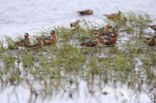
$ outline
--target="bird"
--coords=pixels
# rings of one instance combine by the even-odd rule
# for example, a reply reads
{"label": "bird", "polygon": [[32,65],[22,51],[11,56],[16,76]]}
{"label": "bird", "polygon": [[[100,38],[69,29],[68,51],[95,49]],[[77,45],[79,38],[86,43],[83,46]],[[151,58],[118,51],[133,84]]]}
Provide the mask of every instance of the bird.
{"label": "bird", "polygon": [[26,46],[30,44],[30,40],[29,35],[28,33],[25,33],[24,37],[25,38],[17,42],[15,42],[16,45],[21,46]]}
{"label": "bird", "polygon": [[100,34],[99,36],[104,37],[112,37],[113,32],[108,31],[110,32]]}
{"label": "bird", "polygon": [[104,27],[100,28],[96,30],[94,29],[92,30],[94,34],[99,34],[97,33],[101,34],[104,34],[110,32],[109,29],[113,27],[109,24],[108,24]]}
{"label": "bird", "polygon": [[109,24],[107,24],[103,32],[101,33],[108,33],[109,32],[109,28],[111,28],[113,27]]}
{"label": "bird", "polygon": [[151,25],[150,27],[154,30],[156,31],[156,25]]}
{"label": "bird", "polygon": [[95,36],[94,38],[85,42],[82,42],[80,45],[80,46],[93,47],[98,45],[100,41],[99,40],[98,36]]}
{"label": "bird", "polygon": [[70,24],[71,28],[75,27],[73,28],[79,28],[80,24],[79,26],[80,20],[76,20],[75,22],[71,23]]}
{"label": "bird", "polygon": [[152,38],[147,42],[145,43],[149,46],[156,46],[156,36],[152,36],[154,37]]}
{"label": "bird", "polygon": [[[106,37],[104,36],[100,36],[98,37],[101,44],[108,45],[114,45],[116,43],[118,36],[118,34],[114,28],[113,29],[111,36]],[[103,38],[102,39],[102,37],[103,37]]]}
{"label": "bird", "polygon": [[56,42],[56,35],[54,30],[51,30],[50,33],[51,36],[50,36],[43,38],[44,43],[45,45],[49,45],[52,44]]}
{"label": "bird", "polygon": [[93,14],[93,10],[89,9],[86,9],[88,10],[79,11],[77,12],[81,15],[92,15]]}
{"label": "bird", "polygon": [[44,46],[44,42],[42,37],[37,37],[39,38],[35,38],[39,41],[35,44],[34,44],[26,46],[28,49],[35,50],[43,47]]}
{"label": "bird", "polygon": [[105,14],[104,16],[105,16],[109,19],[116,18],[120,18],[121,14],[121,11],[117,12],[119,13],[114,13],[109,15]]}
{"label": "bird", "polygon": [[92,29],[92,33],[95,34],[101,34],[105,28],[106,27],[102,27],[100,28],[96,28]]}

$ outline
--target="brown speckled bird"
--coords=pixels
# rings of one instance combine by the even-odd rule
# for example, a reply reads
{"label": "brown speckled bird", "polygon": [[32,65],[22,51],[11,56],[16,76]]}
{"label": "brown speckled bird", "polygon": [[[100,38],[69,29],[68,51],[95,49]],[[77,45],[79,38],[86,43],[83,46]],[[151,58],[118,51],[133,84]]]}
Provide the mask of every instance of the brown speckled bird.
{"label": "brown speckled bird", "polygon": [[117,12],[119,13],[110,14],[110,15],[105,14],[104,16],[105,16],[109,19],[116,18],[120,18],[121,14],[121,11]]}
{"label": "brown speckled bird", "polygon": [[79,22],[80,24],[80,20],[76,20],[75,22],[71,23],[70,24],[71,28],[75,27],[73,28],[79,28],[80,27]]}
{"label": "brown speckled bird", "polygon": [[30,44],[30,40],[29,35],[30,34],[26,33],[25,32],[24,39],[20,40],[20,41],[15,43],[16,45],[21,46],[28,46]]}
{"label": "brown speckled bird", "polygon": [[93,14],[93,10],[87,9],[88,10],[79,11],[77,12],[81,15],[92,15]]}

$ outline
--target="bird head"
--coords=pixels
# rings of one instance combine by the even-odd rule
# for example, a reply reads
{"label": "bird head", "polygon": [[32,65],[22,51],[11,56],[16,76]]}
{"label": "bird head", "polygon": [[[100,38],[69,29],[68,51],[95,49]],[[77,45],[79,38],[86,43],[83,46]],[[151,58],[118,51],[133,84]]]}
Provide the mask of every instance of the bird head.
{"label": "bird head", "polygon": [[54,35],[52,34],[55,34],[55,32],[56,31],[52,30],[51,29],[50,34]]}
{"label": "bird head", "polygon": [[27,33],[25,33],[24,37],[27,38],[29,37],[29,34]]}

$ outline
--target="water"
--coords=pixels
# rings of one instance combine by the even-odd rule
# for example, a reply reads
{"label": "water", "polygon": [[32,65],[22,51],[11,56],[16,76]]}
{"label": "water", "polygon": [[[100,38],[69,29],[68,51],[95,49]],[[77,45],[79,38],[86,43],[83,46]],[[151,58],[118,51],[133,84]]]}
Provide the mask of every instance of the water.
{"label": "water", "polygon": [[[54,0],[4,0],[0,0],[0,34],[2,39],[5,36],[14,36],[18,34],[18,33],[21,34],[25,32],[29,32],[33,34],[43,28],[52,28],[57,25],[69,26],[69,22],[72,22],[79,18],[80,20],[85,19],[89,21],[93,21],[99,23],[103,23],[102,19],[105,18],[102,14],[108,14],[120,11],[124,12],[128,12],[130,11],[140,13],[146,13],[154,17],[156,17],[156,8],[155,3],[156,5],[156,0]],[[72,100],[70,99],[65,100],[60,96],[54,97],[53,102],[58,103],[60,103],[60,101],[64,103],[97,103],[108,102],[108,101],[113,103],[115,102],[117,103],[116,99],[112,95],[114,95],[116,90],[114,89],[110,89],[112,94],[108,97],[104,97],[100,94],[98,94],[101,92],[97,92],[97,95],[93,98],[90,94],[89,96],[88,91],[85,95],[84,92],[80,90],[80,97]],[[19,98],[19,103],[23,102],[25,103],[27,102],[29,98],[29,94],[30,94],[28,90],[22,87],[17,87],[17,91],[12,94],[11,95],[12,89],[12,87],[5,89],[1,94],[0,92],[0,101],[2,101],[2,103],[7,103],[9,95],[11,94],[10,99],[10,103],[17,103]],[[93,9],[94,11],[94,15],[90,16],[85,16],[83,17],[78,15],[76,11],[80,10],[84,10],[85,9]],[[119,96],[118,95],[119,99],[119,103],[124,101],[125,97]],[[85,83],[81,82],[82,86],[80,86],[82,90],[86,89],[85,85],[87,85]],[[126,89],[121,90],[125,92],[128,90]],[[19,97],[17,100],[16,92]],[[22,93],[26,93],[23,96]],[[87,93],[88,97],[85,97]],[[44,103],[46,103],[51,101],[47,101]],[[40,102],[42,101],[38,101],[36,102]]]}
{"label": "water", "polygon": [[[29,88],[23,85],[24,86],[17,86],[16,88],[12,87],[10,87],[5,90],[1,93],[0,94],[0,101],[3,103],[53,103],[51,102],[56,103],[153,103],[151,99],[150,98],[150,93],[139,92],[133,91],[125,87],[112,88],[109,86],[105,86],[102,91],[101,91],[97,89],[93,86],[89,89],[92,89],[93,93],[92,94],[90,93],[86,83],[87,82],[81,81],[79,86],[80,86],[81,90],[80,88],[79,91],[74,94],[72,98],[70,98],[68,94],[61,91],[57,94],[52,96],[51,97],[44,100],[44,101],[39,97],[35,100],[32,101],[34,102],[30,102],[30,93]],[[71,87],[70,92],[75,92],[75,88]],[[109,94],[104,95],[103,96],[103,92],[107,92]],[[34,96],[31,97],[34,99]],[[63,93],[64,95],[61,94]]]}
{"label": "water", "polygon": [[[26,32],[29,32],[33,34],[34,32],[38,31],[43,28],[53,28],[54,25],[64,25],[69,26],[69,22],[73,22],[77,19],[85,19],[89,21],[95,21],[93,22],[103,23],[102,20],[104,18],[103,14],[108,14],[120,11],[125,12],[134,11],[132,12],[144,13],[148,13],[148,14],[156,17],[156,11],[155,13],[156,7],[155,8],[156,1],[154,0],[81,0],[51,0],[4,0],[0,0],[0,34],[2,37],[6,35],[8,36],[12,36]],[[94,15],[90,16],[80,17],[77,13],[78,9],[79,10],[89,9],[87,8],[95,10],[94,11]]]}

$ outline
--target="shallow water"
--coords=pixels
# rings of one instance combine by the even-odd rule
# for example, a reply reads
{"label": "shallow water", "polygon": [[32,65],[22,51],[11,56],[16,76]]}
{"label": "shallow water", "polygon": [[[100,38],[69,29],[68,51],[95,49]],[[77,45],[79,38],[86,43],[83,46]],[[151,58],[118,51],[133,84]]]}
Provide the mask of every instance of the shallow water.
{"label": "shallow water", "polygon": [[[7,35],[8,36],[12,36],[26,32],[29,32],[33,34],[33,33],[42,29],[43,28],[51,28],[55,26],[53,25],[64,25],[69,26],[69,22],[75,21],[77,19],[85,19],[91,21],[97,22],[103,24],[102,19],[104,18],[103,14],[108,14],[120,11],[125,12],[134,11],[132,12],[144,13],[148,13],[149,15],[156,16],[156,11],[155,13],[156,7],[155,8],[156,1],[154,0],[131,0],[133,1],[127,0],[82,0],[84,1],[76,0],[47,0],[36,0],[38,1],[32,0],[0,0],[0,35],[3,36]],[[78,15],[77,12],[79,10],[83,10],[86,9],[93,9],[95,14],[91,16],[87,16],[83,17]]]}
{"label": "shallow water", "polygon": [[[9,87],[6,89],[1,93],[0,94],[0,99],[2,103],[52,103],[50,102],[57,103],[96,103],[135,103],[152,103],[153,98],[152,100],[151,97],[154,96],[149,93],[139,92],[137,92],[127,88],[126,86],[119,87],[117,88],[113,88],[109,85],[105,85],[102,90],[98,90],[98,89],[94,87],[97,87],[92,85],[89,89],[88,87],[86,83],[87,82],[81,81],[79,87],[80,88],[77,93],[74,87],[72,87],[67,93],[64,93],[64,91],[60,91],[58,94],[54,95],[49,98],[47,98],[44,100],[38,96],[36,100],[35,101],[35,96],[32,96],[32,102],[30,102],[30,92],[28,87],[23,85],[24,86],[13,87]],[[73,94],[70,98],[68,92]],[[24,96],[23,94],[24,92]],[[105,93],[107,94],[104,94]]]}
{"label": "shallow water", "polygon": [[[51,0],[38,0],[37,2],[33,0],[0,0],[0,34],[2,37],[7,35],[8,36],[12,36],[26,32],[34,33],[39,31],[44,28],[50,28],[50,29],[57,25],[69,26],[69,22],[73,22],[77,19],[85,19],[89,21],[93,21],[102,24],[104,23],[102,19],[105,18],[102,14],[107,14],[112,13],[120,11],[119,10],[123,12],[127,12],[131,11],[141,13],[147,13],[152,16],[156,18],[156,11],[155,13],[156,7],[155,8],[156,1],[154,0],[137,0],[133,1],[125,0],[90,0],[84,0],[82,1],[78,0],[72,1],[74,0],[59,0],[55,1]],[[112,87],[113,88],[105,88],[103,89],[110,90],[110,95],[106,96],[103,96],[100,91],[97,90],[94,97],[89,94],[87,90],[86,83],[82,81],[81,83],[80,81],[80,92],[79,96],[76,95],[74,99],[67,98],[66,94],[62,99],[62,95],[58,94],[58,95],[53,97],[52,100],[53,102],[58,103],[62,102],[65,103],[97,103],[108,102],[112,103],[117,102],[119,103],[124,102],[125,98],[126,98],[127,103],[132,103],[131,99],[126,97],[128,94],[127,92],[128,88],[123,88],[116,93],[118,93],[122,92],[127,93],[124,97],[120,95],[117,96],[118,99],[115,98],[116,89]],[[13,87],[8,88],[1,93],[0,94],[0,101],[3,101],[3,103],[7,103],[8,101],[9,95],[10,97],[10,103],[18,103],[18,100],[19,100],[19,103],[23,102],[27,103],[30,94],[28,89],[21,86],[16,88],[16,92],[14,91],[14,92],[11,96],[8,94],[11,94]],[[85,9],[89,8],[94,10],[94,15],[90,16],[83,16],[85,17],[79,16],[76,12],[76,11]],[[139,102],[143,103],[150,103],[148,97],[147,100],[149,102],[141,101]],[[52,102],[47,100],[46,100],[45,103]],[[18,99],[16,97],[16,93],[17,93],[18,97]],[[37,103],[41,102],[41,100],[40,99]],[[21,95],[24,93],[26,95]],[[139,65],[138,63],[138,67],[139,69]],[[135,91],[130,91],[133,92]]]}

